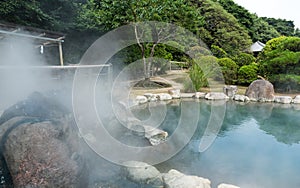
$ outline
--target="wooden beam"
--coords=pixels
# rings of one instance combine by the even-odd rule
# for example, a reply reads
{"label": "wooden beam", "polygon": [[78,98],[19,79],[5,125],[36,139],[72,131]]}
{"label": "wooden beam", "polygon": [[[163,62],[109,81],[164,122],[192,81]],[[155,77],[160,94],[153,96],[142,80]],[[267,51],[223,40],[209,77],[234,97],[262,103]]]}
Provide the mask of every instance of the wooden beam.
{"label": "wooden beam", "polygon": [[37,36],[35,36],[27,34],[18,33],[12,32],[1,30],[0,29],[0,33],[11,35],[19,36],[21,37],[25,37],[37,39],[50,41],[59,42],[64,42],[61,38],[61,37],[57,39],[45,37]]}
{"label": "wooden beam", "polygon": [[60,64],[62,66],[64,66],[63,57],[62,44],[62,42],[59,42],[59,50]]}

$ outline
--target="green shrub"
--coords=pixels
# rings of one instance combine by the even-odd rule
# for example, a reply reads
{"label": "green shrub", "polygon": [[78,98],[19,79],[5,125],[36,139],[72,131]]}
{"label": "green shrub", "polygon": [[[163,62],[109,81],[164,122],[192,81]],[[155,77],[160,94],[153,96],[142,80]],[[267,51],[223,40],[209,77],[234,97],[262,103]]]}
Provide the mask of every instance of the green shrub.
{"label": "green shrub", "polygon": [[253,55],[246,53],[241,53],[237,55],[232,59],[237,63],[238,66],[248,65],[256,61],[256,59]]}
{"label": "green shrub", "polygon": [[212,44],[211,49],[212,54],[218,58],[223,58],[228,57],[228,55],[225,50],[224,50],[218,46],[214,45],[213,46]]}
{"label": "green shrub", "polygon": [[217,60],[222,69],[223,76],[226,84],[235,84],[237,79],[238,65],[232,59],[228,58],[222,58]]}
{"label": "green shrub", "polygon": [[277,75],[272,75],[274,76],[270,77],[270,81],[274,84],[274,88],[278,91],[284,91],[282,92],[293,91],[300,91],[300,75],[290,74],[281,74]]}
{"label": "green shrub", "polygon": [[211,54],[211,53],[208,49],[201,46],[194,46],[190,48],[188,52],[188,54],[191,56],[189,57],[196,58],[203,56],[210,56]]}
{"label": "green shrub", "polygon": [[208,84],[208,79],[210,78],[214,78],[217,76],[216,75],[220,74],[218,70],[217,58],[213,56],[203,56],[197,58],[191,67],[189,71],[189,75],[195,89],[197,91],[202,87],[207,87],[209,83]]}
{"label": "green shrub", "polygon": [[257,77],[258,65],[255,63],[250,63],[252,64],[242,66],[239,70],[238,73],[238,83],[242,85],[248,85],[252,82],[257,79]]}

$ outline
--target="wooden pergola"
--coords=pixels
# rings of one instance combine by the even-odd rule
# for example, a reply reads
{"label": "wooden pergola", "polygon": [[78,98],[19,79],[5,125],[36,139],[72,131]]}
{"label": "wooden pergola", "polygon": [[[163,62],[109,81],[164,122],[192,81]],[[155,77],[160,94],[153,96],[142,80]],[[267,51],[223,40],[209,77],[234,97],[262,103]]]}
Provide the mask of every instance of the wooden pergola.
{"label": "wooden pergola", "polygon": [[36,28],[26,26],[22,26],[10,23],[1,23],[0,21],[0,41],[4,39],[8,36],[12,36],[29,38],[34,39],[35,44],[41,46],[41,48],[48,45],[54,44],[58,44],[58,48],[60,61],[60,65],[63,66],[64,64],[63,55],[62,44],[64,41],[65,35],[62,33],[55,32]]}

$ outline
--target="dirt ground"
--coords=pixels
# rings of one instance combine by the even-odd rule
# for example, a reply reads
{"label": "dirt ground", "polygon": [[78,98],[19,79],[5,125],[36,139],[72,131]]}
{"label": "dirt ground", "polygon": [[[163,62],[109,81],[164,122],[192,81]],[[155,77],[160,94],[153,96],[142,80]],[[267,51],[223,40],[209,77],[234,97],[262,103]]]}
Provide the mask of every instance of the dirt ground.
{"label": "dirt ground", "polygon": [[[154,89],[138,88],[133,88],[131,92],[131,96],[144,95],[144,93],[167,93],[169,89],[175,88],[176,89],[180,89],[182,92],[184,88],[184,81],[189,78],[187,71],[183,70],[174,70],[170,71],[167,71],[167,74],[159,76],[153,77],[150,79],[153,81],[157,81],[171,84],[172,86],[173,87],[165,88]],[[248,87],[244,86],[238,86],[238,89],[237,94],[239,94],[244,95]],[[294,97],[298,95],[300,95],[300,93],[277,93],[274,95],[283,96],[289,96]],[[211,90],[208,88],[201,88],[200,91],[203,92],[208,92]]]}

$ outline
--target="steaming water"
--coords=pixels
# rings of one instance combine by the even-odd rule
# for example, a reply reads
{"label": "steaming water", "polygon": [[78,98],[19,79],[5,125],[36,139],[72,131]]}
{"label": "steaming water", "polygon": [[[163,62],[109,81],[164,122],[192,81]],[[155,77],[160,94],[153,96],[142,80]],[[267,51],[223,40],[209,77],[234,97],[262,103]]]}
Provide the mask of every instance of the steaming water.
{"label": "steaming water", "polygon": [[[197,130],[191,141],[180,153],[169,160],[156,166],[160,171],[165,172],[171,169],[176,169],[187,174],[196,175],[210,179],[212,183],[212,187],[217,187],[217,185],[224,182],[237,185],[243,188],[261,188],[284,187],[295,188],[300,186],[300,181],[299,177],[300,171],[300,165],[299,161],[300,157],[300,115],[299,106],[290,106],[271,104],[258,104],[252,103],[245,105],[231,102],[227,102],[226,107],[226,114],[222,128],[217,138],[213,144],[209,149],[202,153],[198,152],[198,146],[202,135],[206,126],[210,112],[210,105],[208,101],[203,101],[196,104],[192,102],[188,105],[200,105],[200,119]],[[168,112],[162,128],[170,132],[174,131],[174,125],[176,125],[180,116],[180,106],[169,105]],[[140,112],[137,114],[141,115],[144,113]]]}
{"label": "steaming water", "polygon": [[[210,179],[212,183],[212,187],[216,187],[220,183],[229,183],[237,185],[243,188],[260,188],[283,187],[296,188],[300,187],[300,165],[299,161],[300,157],[300,106],[291,106],[271,104],[258,104],[252,103],[245,105],[237,103],[227,102],[226,107],[226,115],[221,129],[216,140],[210,148],[201,154],[198,149],[201,137],[206,127],[208,119],[210,115],[211,104],[207,101],[200,101],[199,103],[191,102],[187,105],[197,105],[200,109],[200,119],[198,124],[198,128],[189,144],[184,149],[171,159],[156,166],[160,171],[165,172],[171,169],[176,169],[187,174],[202,176]],[[24,99],[33,91],[46,91],[51,90],[52,95],[58,95],[53,91],[61,90],[66,91],[70,86],[71,78],[65,83],[53,78],[52,71],[46,71],[26,69],[1,69],[0,83],[1,89],[0,96],[1,100],[0,107],[0,112],[20,100]],[[1,56],[0,65],[13,66],[21,66],[44,65],[43,60],[34,53],[31,42],[12,39],[8,41],[9,47],[5,46],[0,46],[0,54]],[[161,128],[167,131],[171,134],[174,132],[179,121],[180,113],[180,105],[173,104],[168,106],[168,111]],[[114,182],[116,185],[115,176],[110,174],[108,169],[111,168],[112,174],[118,174],[118,167],[113,168],[108,165],[107,169],[100,168],[99,172],[103,176],[105,181]],[[147,117],[149,112],[148,110],[139,109],[134,113],[142,119]],[[119,187],[136,187],[129,182],[122,180]],[[65,98],[63,103],[70,103]],[[0,168],[0,176],[3,175]],[[103,106],[102,110],[107,110]],[[2,182],[4,177],[0,177]]]}

